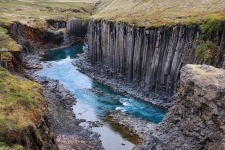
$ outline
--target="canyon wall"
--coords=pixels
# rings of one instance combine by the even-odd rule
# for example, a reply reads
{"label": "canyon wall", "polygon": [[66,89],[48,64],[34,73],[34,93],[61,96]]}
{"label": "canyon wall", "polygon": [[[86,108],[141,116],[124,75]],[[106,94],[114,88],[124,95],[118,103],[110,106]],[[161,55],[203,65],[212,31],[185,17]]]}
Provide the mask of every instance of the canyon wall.
{"label": "canyon wall", "polygon": [[63,21],[50,19],[46,21],[49,22],[47,23],[56,29],[65,28],[67,27],[67,22],[65,21]]}
{"label": "canyon wall", "polygon": [[87,33],[87,24],[88,26],[87,22],[86,22],[82,19],[75,19],[73,20],[69,20],[67,23],[67,28],[66,26],[67,30],[67,33],[72,36],[80,37],[84,37]]}
{"label": "canyon wall", "polygon": [[31,46],[38,49],[48,49],[52,47],[60,46],[64,41],[64,35],[62,31],[55,31],[48,26],[50,25],[40,26],[39,28],[30,26],[16,22],[10,26],[7,26],[8,31],[11,36],[17,43],[21,45],[24,50],[24,51],[29,52],[31,48],[29,47]]}
{"label": "canyon wall", "polygon": [[21,51],[8,51],[10,52],[6,52],[7,54],[5,55],[9,57],[2,59],[0,59],[0,66],[4,68],[5,68],[11,72],[15,72],[20,73],[21,71],[21,65],[18,64],[22,64],[22,62]]}
{"label": "canyon wall", "polygon": [[[195,55],[194,46],[199,36],[199,26],[195,25],[189,27],[184,25],[166,26],[155,28],[150,28],[150,29],[138,27],[130,27],[122,23],[113,23],[105,21],[98,22],[89,22],[88,31],[88,44],[91,64],[100,67],[106,71],[111,78],[123,78],[124,81],[131,83],[136,88],[138,92],[150,97],[153,95],[159,99],[163,99],[166,103],[171,101],[170,97],[176,92],[176,84],[180,77],[180,73],[179,72],[182,67],[187,64],[201,64],[205,62],[197,59]],[[217,67],[222,67],[225,44],[224,43],[224,30],[217,33],[218,45],[220,53],[216,56],[215,61],[211,61],[211,65],[217,65]]]}
{"label": "canyon wall", "polygon": [[146,149],[151,150],[173,149],[180,150],[186,149],[187,150],[191,149],[192,150],[206,149],[211,150],[220,150],[225,149],[225,107],[225,70],[215,68],[211,66],[203,65],[187,65],[181,69],[181,78],[178,84],[177,91],[173,98],[173,106],[169,110],[167,114],[161,123],[156,126],[156,131],[155,129],[151,135],[150,133],[141,144],[133,149],[138,150]]}

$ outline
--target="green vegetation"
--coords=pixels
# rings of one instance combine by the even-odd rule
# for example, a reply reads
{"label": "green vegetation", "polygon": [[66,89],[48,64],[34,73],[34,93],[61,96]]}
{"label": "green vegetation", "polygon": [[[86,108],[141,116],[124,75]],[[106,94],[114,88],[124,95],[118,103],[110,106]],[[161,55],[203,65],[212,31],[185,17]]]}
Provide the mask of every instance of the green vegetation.
{"label": "green vegetation", "polygon": [[[0,67],[0,124],[0,149],[11,149],[6,147],[8,146],[12,147],[14,143],[13,144],[14,139],[20,138],[20,136],[23,132],[27,126],[33,126],[40,118],[46,111],[46,103],[41,94],[42,89],[41,85],[31,81],[27,80],[23,81],[12,75],[5,69]],[[18,146],[11,148],[20,150],[22,148],[19,146]]]}
{"label": "green vegetation", "polygon": [[7,34],[7,30],[1,27],[0,28],[0,49],[3,47],[7,48],[11,51],[18,51],[19,49],[19,45]]}
{"label": "green vegetation", "polygon": [[87,25],[88,23],[88,18],[83,18],[82,26],[83,25]]}
{"label": "green vegetation", "polygon": [[4,142],[0,142],[0,150],[24,150],[24,148],[20,145],[16,145],[18,144],[11,146],[13,147],[8,147]]}
{"label": "green vegetation", "polygon": [[98,10],[98,8],[97,8],[92,12],[92,16],[93,15],[97,14]]}
{"label": "green vegetation", "polygon": [[195,51],[196,56],[200,59],[202,59],[204,55],[204,52],[208,50],[214,49],[215,47],[215,46],[211,41],[207,40],[208,41],[201,41],[199,45],[196,46]]}
{"label": "green vegetation", "polygon": [[200,38],[201,40],[205,40],[205,41],[212,38],[212,36],[214,33],[219,31],[219,29],[220,31],[222,27],[221,22],[218,18],[217,16],[209,14],[210,15],[207,15],[204,21],[200,26],[201,34]]}
{"label": "green vegetation", "polygon": [[206,63],[210,63],[212,59],[214,59],[215,56],[217,52],[217,47],[215,43],[216,43],[214,38],[217,32],[221,30],[222,29],[222,25],[220,20],[219,20],[218,16],[212,15],[213,14],[208,14],[203,22],[200,26],[200,31],[201,31],[200,35],[198,39],[198,44],[195,48],[195,53],[198,59],[203,59]]}

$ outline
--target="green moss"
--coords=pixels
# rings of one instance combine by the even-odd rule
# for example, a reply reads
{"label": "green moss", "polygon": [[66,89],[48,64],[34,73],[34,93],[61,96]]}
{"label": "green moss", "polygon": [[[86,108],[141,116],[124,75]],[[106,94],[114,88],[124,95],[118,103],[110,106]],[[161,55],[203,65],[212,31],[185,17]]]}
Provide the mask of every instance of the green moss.
{"label": "green moss", "polygon": [[85,17],[81,19],[83,19],[82,25],[87,25],[88,23],[88,19],[90,18]]}
{"label": "green moss", "polygon": [[211,38],[211,37],[214,33],[219,31],[219,29],[220,31],[222,27],[221,22],[216,16],[209,14],[211,15],[207,15],[204,21],[200,26],[201,34],[199,38],[201,39],[199,40],[203,40],[205,41]]}
{"label": "green moss", "polygon": [[[0,147],[6,146],[5,142],[0,142]],[[0,121],[0,123],[1,123],[1,122]]]}
{"label": "green moss", "polygon": [[197,57],[197,58],[202,59],[203,59],[204,52],[207,50],[209,50],[213,48],[213,43],[210,41],[201,41],[199,45],[197,45],[195,49],[195,53]]}
{"label": "green moss", "polygon": [[200,35],[198,39],[198,44],[195,48],[195,53],[197,58],[200,59],[204,60],[206,63],[210,63],[215,56],[216,56],[217,50],[216,42],[215,37],[216,33],[222,30],[222,26],[221,21],[219,17],[211,14],[209,14],[209,16],[208,14],[201,25],[200,23]]}
{"label": "green moss", "polygon": [[194,13],[194,17],[198,17],[199,15],[197,12],[195,15]]}

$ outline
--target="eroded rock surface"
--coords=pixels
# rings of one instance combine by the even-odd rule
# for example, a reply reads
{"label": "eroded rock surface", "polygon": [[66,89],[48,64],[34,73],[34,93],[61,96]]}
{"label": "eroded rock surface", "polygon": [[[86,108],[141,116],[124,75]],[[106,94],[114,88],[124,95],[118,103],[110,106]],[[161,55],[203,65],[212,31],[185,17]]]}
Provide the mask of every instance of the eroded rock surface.
{"label": "eroded rock surface", "polygon": [[154,133],[149,135],[138,147],[134,148],[136,150],[147,149],[151,150],[172,149],[205,149],[214,150],[225,149],[224,139],[225,139],[225,80],[225,70],[221,69],[217,69],[211,66],[203,65],[187,65],[181,69],[181,78],[178,84],[177,93],[173,97],[173,104],[168,113],[164,119],[160,124],[156,126],[156,129]]}

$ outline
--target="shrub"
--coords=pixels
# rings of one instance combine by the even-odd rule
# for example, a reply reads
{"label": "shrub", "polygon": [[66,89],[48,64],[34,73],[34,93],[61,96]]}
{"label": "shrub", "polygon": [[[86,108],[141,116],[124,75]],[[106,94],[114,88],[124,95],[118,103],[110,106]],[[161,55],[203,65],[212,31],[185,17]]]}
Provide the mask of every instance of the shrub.
{"label": "shrub", "polygon": [[215,50],[215,46],[211,41],[207,40],[208,41],[200,41],[199,43],[195,48],[195,54],[198,59],[204,59],[204,58],[208,61],[206,62],[210,62],[212,58],[211,58],[212,56],[213,55],[205,57],[204,56],[205,51],[210,50],[210,51],[214,51]]}
{"label": "shrub", "polygon": [[222,29],[222,25],[221,22],[216,16],[212,15],[207,15],[204,21],[200,26],[200,30],[201,32],[199,37],[198,40],[199,43],[198,44],[195,48],[195,54],[198,59],[202,59],[207,62],[209,63],[213,59],[216,54],[217,50],[216,50],[217,48],[215,42],[211,42],[214,41],[215,41],[214,36],[216,33]]}
{"label": "shrub", "polygon": [[221,30],[222,26],[220,21],[213,15],[207,15],[204,22],[200,25],[201,35],[199,38],[201,39],[199,40],[206,40],[204,41],[211,39],[212,35],[218,31]]}

